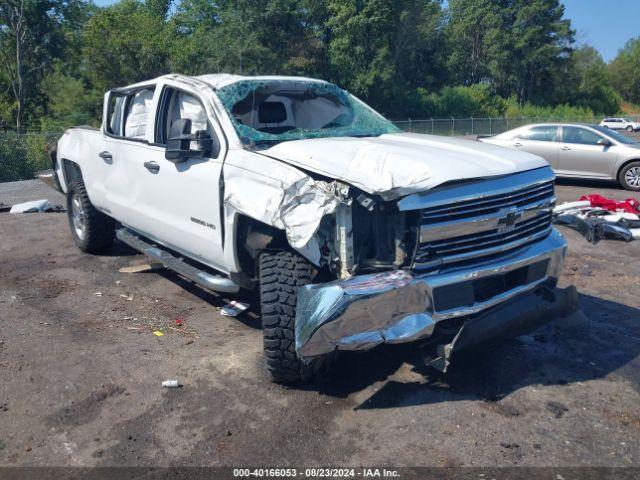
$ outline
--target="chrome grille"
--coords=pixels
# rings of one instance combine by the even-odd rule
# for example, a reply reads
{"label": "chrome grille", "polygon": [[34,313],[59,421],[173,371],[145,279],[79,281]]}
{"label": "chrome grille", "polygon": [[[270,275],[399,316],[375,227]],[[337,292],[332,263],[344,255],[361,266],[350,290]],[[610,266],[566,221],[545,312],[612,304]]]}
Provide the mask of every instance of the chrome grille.
{"label": "chrome grille", "polygon": [[467,217],[471,217],[491,213],[498,212],[502,209],[513,207],[519,207],[523,206],[553,197],[554,193],[554,189],[553,180],[539,185],[535,185],[526,187],[507,194],[497,195],[476,200],[470,200],[447,206],[440,206],[422,210],[421,217],[423,223],[432,223],[450,220],[459,220]]}
{"label": "chrome grille", "polygon": [[[517,177],[513,177],[516,185],[506,191],[504,189],[495,194],[478,195],[474,198],[466,198],[446,204],[442,202],[420,210],[420,233],[413,264],[414,269],[431,270],[447,265],[481,260],[528,244],[547,236],[551,230],[551,209],[555,201],[553,179],[548,177],[541,181],[518,186]],[[450,190],[453,199],[457,199],[454,188]]]}

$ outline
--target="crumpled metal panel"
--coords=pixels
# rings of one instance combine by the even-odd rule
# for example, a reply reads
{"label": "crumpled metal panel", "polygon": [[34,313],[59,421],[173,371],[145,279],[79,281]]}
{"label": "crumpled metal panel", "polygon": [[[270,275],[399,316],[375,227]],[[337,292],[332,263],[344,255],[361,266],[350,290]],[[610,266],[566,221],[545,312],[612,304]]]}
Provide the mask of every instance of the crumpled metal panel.
{"label": "crumpled metal panel", "polygon": [[296,168],[263,157],[257,158],[249,151],[236,151],[227,161],[224,168],[225,195],[224,200],[226,204],[247,215],[266,224],[285,230],[288,241],[294,248],[303,249],[310,243],[324,216],[334,212],[340,202],[335,182],[329,183],[321,181],[316,181]]}
{"label": "crumpled metal panel", "polygon": [[359,276],[346,281],[338,281],[312,288],[304,288],[299,291],[297,305],[298,319],[306,318],[306,321],[296,321],[296,341],[298,352],[304,357],[312,357],[328,353],[334,350],[365,350],[382,343],[400,343],[415,340],[430,332],[435,322],[429,315],[423,313],[428,307],[429,297],[425,285],[419,282],[414,282],[410,275],[402,271],[395,271],[388,274],[379,274]]}
{"label": "crumpled metal panel", "polygon": [[[258,152],[263,154],[350,184],[368,193],[379,195],[385,200],[393,200],[410,194],[420,194],[452,181],[498,177],[539,169],[548,169],[548,164],[540,157],[523,152],[461,139],[406,133],[398,133],[365,138],[344,137],[340,138],[315,138],[283,142]],[[491,192],[489,187],[483,192]]]}
{"label": "crumpled metal panel", "polygon": [[[402,270],[353,277],[346,280],[338,280],[324,284],[307,285],[298,291],[296,327],[296,351],[303,361],[337,350],[366,350],[382,343],[405,343],[432,335],[435,323],[441,320],[475,314],[532,290],[546,281],[559,278],[566,251],[566,240],[554,229],[547,238],[492,262],[461,268],[455,268],[443,273],[418,275]],[[444,311],[435,311],[433,305],[433,293],[436,288],[460,284],[468,281],[505,273],[547,260],[546,274],[531,283],[516,287],[480,302]]]}

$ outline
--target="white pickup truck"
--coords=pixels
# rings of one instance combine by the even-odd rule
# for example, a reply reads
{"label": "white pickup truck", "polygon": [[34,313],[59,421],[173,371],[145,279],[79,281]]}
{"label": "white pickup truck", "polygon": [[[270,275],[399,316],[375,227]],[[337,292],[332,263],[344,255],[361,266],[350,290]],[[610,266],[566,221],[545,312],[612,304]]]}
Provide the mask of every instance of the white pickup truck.
{"label": "white pickup truck", "polygon": [[545,161],[537,156],[477,142],[403,132],[358,99],[333,84],[307,77],[249,77],[221,74],[195,77],[168,75],[105,93],[102,128],[69,128],[49,152],[57,184],[67,196],[69,222],[75,243],[85,252],[96,253],[109,248],[115,237],[207,289],[228,292],[259,287],[266,365],[275,382],[293,382],[308,378],[336,350],[366,350],[383,343],[421,342],[430,345],[430,364],[444,371],[456,352],[491,337],[520,335],[576,307],[576,289],[557,289],[567,244],[551,224],[555,176]]}

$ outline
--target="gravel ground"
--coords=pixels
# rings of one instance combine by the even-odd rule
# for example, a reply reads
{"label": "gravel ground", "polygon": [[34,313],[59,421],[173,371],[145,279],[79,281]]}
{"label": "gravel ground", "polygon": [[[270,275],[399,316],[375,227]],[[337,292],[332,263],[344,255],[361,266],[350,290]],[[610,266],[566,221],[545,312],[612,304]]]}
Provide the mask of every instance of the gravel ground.
{"label": "gravel ground", "polygon": [[[562,284],[574,284],[579,288],[581,312],[567,320],[554,322],[531,335],[476,349],[458,360],[446,376],[424,367],[414,347],[381,347],[369,353],[343,357],[333,376],[297,389],[270,384],[262,367],[260,320],[255,308],[257,300],[251,293],[238,296],[253,307],[238,318],[220,316],[219,309],[229,298],[198,289],[169,272],[120,274],[117,269],[145,259],[119,243],[104,256],[84,255],[74,247],[64,213],[12,215],[3,212],[0,216],[0,368],[3,373],[0,390],[0,465],[110,466],[114,465],[341,466],[351,465],[432,466],[638,466],[640,462],[640,267],[637,262],[640,242],[605,241],[593,247],[573,231],[562,230],[571,244]],[[32,181],[0,185],[0,203],[45,198],[62,203],[62,197]],[[595,192],[621,199],[630,196],[612,183],[564,181],[557,188],[561,202]],[[161,380],[177,378],[185,385],[179,389],[162,389]],[[152,331],[164,327],[164,337],[153,336]],[[175,319],[183,319],[183,327],[175,327]]]}

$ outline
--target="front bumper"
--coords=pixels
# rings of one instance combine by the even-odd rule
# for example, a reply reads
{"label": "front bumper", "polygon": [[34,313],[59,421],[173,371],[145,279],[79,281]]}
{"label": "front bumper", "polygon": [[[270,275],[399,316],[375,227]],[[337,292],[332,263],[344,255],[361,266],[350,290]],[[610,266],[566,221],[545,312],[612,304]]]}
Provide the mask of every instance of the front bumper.
{"label": "front bumper", "polygon": [[[400,270],[353,277],[349,279],[302,287],[298,294],[295,338],[297,355],[304,361],[338,350],[366,350],[383,343],[403,343],[431,337],[437,322],[454,318],[471,316],[528,293],[545,284],[555,284],[561,273],[567,246],[566,240],[553,228],[547,238],[497,258],[470,266],[449,269],[445,272],[422,274]],[[512,309],[513,320],[517,320],[518,312]]]}

